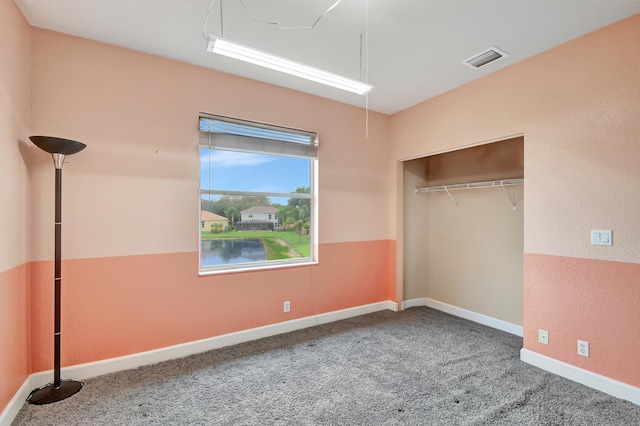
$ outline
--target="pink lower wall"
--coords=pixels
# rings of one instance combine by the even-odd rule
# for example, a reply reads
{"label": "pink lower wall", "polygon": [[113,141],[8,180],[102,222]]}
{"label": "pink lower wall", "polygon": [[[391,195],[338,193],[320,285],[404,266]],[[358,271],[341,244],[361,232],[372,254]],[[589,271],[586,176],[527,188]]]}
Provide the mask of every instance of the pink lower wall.
{"label": "pink lower wall", "polygon": [[4,272],[0,273],[0,396],[0,414],[23,383],[30,373],[29,332],[29,310],[28,265],[24,264]]}
{"label": "pink lower wall", "polygon": [[[640,286],[640,264],[525,253],[524,262],[525,293],[524,348],[640,388]],[[577,354],[577,340],[589,341],[591,355],[587,358]],[[545,345],[538,342],[538,329],[549,330],[549,344]]]}
{"label": "pink lower wall", "polygon": [[[394,239],[389,241],[388,256],[389,261],[389,265],[387,283],[387,299],[392,301],[396,301],[398,302],[402,301],[402,297],[397,297],[398,288],[397,281],[397,240]],[[401,310],[401,303],[400,308]]]}
{"label": "pink lower wall", "polygon": [[0,156],[3,162],[0,168],[0,415],[31,372],[29,368],[30,349],[29,344],[28,238],[29,234],[28,185],[28,153],[27,146],[30,123],[30,109],[31,29],[13,1],[1,0],[0,5]]}
{"label": "pink lower wall", "polygon": [[[198,253],[177,253],[67,260],[63,264],[62,365],[72,365],[126,355],[346,308],[388,300],[388,285],[390,240],[359,242],[320,244],[319,250],[322,261],[317,265],[286,268],[263,271],[203,276],[197,276]],[[52,279],[53,271],[51,261],[31,262],[31,336],[32,356],[31,371],[36,372],[52,368]],[[291,313],[283,313],[284,300],[291,300]]]}

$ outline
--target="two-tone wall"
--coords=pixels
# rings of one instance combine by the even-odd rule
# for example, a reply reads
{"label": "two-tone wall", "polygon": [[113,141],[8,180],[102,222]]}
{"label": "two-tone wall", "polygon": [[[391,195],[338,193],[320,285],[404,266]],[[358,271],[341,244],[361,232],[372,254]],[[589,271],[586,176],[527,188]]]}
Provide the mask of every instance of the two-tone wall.
{"label": "two-tone wall", "polygon": [[[525,201],[524,224],[524,350],[543,356],[640,388],[640,369],[637,359],[640,348],[640,231],[638,223],[640,208],[640,65],[640,14],[562,45],[394,115],[391,119],[391,138],[394,142],[395,156],[398,161],[524,133]],[[614,244],[610,247],[590,245],[590,229],[612,229]],[[591,342],[591,355],[588,359],[577,355],[577,339]],[[538,343],[538,329],[549,330],[549,346]]]}
{"label": "two-tone wall", "polygon": [[[395,288],[389,281],[393,243],[389,234],[390,210],[388,196],[393,185],[387,116],[370,113],[368,140],[365,136],[365,114],[363,109],[157,57],[57,33],[34,29],[32,49],[32,133],[72,138],[88,144],[85,150],[69,158],[64,167],[63,214],[63,365],[73,365],[141,352],[228,333],[395,298]],[[198,277],[199,187],[198,120],[199,111],[314,131],[319,134],[319,265]],[[46,370],[52,367],[51,302],[52,222],[49,213],[53,204],[51,159],[45,154],[35,156],[30,172],[32,216],[31,289],[31,372]],[[291,300],[291,313],[283,313],[284,300]]]}
{"label": "two-tone wall", "polygon": [[[323,99],[120,48],[29,27],[12,1],[0,2],[0,54],[12,61],[0,61],[0,153],[6,163],[0,169],[0,233],[0,321],[11,326],[0,328],[0,411],[29,375],[52,367],[53,168],[50,157],[28,143],[28,134],[48,134],[80,140],[89,146],[65,164],[63,199],[63,366],[101,360],[370,303],[402,299],[403,160],[521,134],[525,139],[524,284],[524,349],[635,386],[640,386],[640,374],[634,354],[640,353],[639,227],[636,222],[639,209],[640,107],[640,15],[620,22],[389,117],[371,112],[367,140],[364,110]],[[319,265],[276,270],[200,277],[197,273],[199,208],[197,116],[201,111],[314,131],[319,133]],[[589,244],[589,229],[614,229],[613,247],[594,247]],[[591,358],[577,357],[576,339],[591,341]],[[537,343],[538,328],[549,329],[549,346]],[[282,313],[282,301],[291,300],[292,312]]]}
{"label": "two-tone wall", "polygon": [[0,168],[0,413],[29,375],[29,327],[28,248],[29,222],[28,199],[28,147],[30,104],[30,47],[31,29],[13,1],[0,1],[0,158],[2,162]]}

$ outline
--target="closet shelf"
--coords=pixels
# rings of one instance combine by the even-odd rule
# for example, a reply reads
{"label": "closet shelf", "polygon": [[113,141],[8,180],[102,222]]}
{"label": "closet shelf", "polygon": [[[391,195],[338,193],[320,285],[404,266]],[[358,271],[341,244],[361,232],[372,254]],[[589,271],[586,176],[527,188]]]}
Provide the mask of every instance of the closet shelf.
{"label": "closet shelf", "polygon": [[459,206],[449,191],[492,187],[502,187],[504,190],[514,210],[516,209],[516,202],[514,201],[506,190],[505,186],[520,185],[524,184],[524,179],[520,178],[521,179],[512,179],[492,181],[466,183],[447,185],[441,185],[429,187],[415,188],[415,193],[432,192],[445,191],[455,206],[459,208]]}
{"label": "closet shelf", "polygon": [[524,183],[524,179],[507,179],[509,180],[504,180],[481,182],[466,183],[447,185],[440,185],[431,187],[415,188],[415,193],[428,192],[432,192],[453,190],[470,189],[478,188],[495,187],[509,186],[514,185],[519,185]]}

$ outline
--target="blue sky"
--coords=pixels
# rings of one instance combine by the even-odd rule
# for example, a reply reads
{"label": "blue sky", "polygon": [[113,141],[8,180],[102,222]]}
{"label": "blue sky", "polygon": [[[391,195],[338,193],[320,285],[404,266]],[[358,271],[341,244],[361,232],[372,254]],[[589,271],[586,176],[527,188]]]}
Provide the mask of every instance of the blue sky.
{"label": "blue sky", "polygon": [[[244,191],[271,192],[281,192],[285,193],[292,192],[299,186],[310,186],[310,159],[248,153],[201,148],[200,153],[201,162],[200,177],[200,189],[220,189]],[[273,202],[286,204],[286,200],[272,198]]]}

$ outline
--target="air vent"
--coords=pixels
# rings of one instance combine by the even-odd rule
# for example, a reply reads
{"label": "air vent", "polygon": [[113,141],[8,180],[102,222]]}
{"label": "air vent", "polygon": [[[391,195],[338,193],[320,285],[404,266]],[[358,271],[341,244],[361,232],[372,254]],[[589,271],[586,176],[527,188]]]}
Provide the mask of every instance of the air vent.
{"label": "air vent", "polygon": [[495,47],[492,47],[463,61],[464,64],[475,69],[477,69],[497,60],[509,55],[507,53]]}

